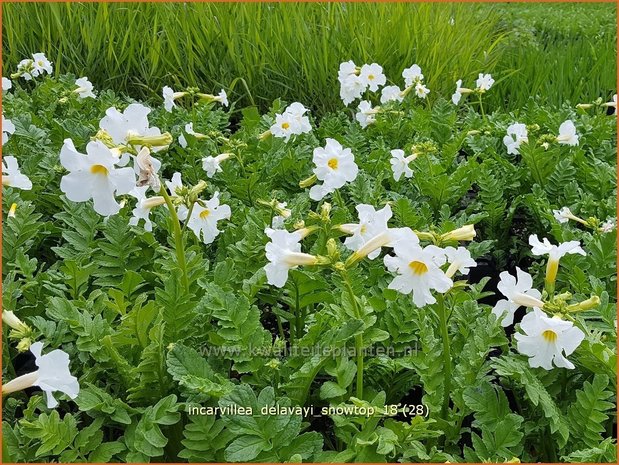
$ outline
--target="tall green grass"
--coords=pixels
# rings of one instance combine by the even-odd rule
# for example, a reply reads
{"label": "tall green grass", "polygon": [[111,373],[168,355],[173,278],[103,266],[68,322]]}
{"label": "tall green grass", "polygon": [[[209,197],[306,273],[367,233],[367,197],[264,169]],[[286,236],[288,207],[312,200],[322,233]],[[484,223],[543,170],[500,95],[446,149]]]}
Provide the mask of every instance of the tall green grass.
{"label": "tall green grass", "polygon": [[154,97],[165,84],[178,88],[190,85],[212,90],[236,82],[234,97],[264,105],[277,97],[299,100],[320,110],[340,108],[337,77],[339,62],[352,59],[359,63],[376,61],[383,65],[388,76],[401,85],[403,68],[417,62],[422,68],[431,89],[451,93],[456,79],[494,68],[499,58],[498,46],[505,36],[497,25],[498,17],[486,15],[473,5],[433,4],[252,3],[214,4],[205,3],[165,4],[95,4],[3,3],[4,75],[14,69],[19,60],[36,50],[46,52],[60,73],[67,72],[89,76],[97,86],[125,90],[135,97]]}
{"label": "tall green grass", "polygon": [[494,5],[494,11],[502,18],[500,26],[510,30],[510,40],[503,42],[502,56],[495,71],[500,75],[514,73],[506,85],[499,86],[490,96],[493,100],[521,104],[530,96],[548,104],[559,105],[569,100],[572,104],[591,101],[599,97],[607,99],[617,90],[617,13],[616,4],[577,3],[573,4],[512,4]]}
{"label": "tall green grass", "polygon": [[375,61],[383,65],[388,78],[402,85],[401,70],[417,62],[422,68],[433,96],[452,94],[455,79],[463,78],[470,87],[478,72],[492,72],[498,83],[486,99],[489,106],[519,106],[532,97],[553,103],[589,101],[616,88],[616,5],[575,5],[557,4],[529,5],[365,3],[163,3],[87,3],[3,3],[3,76],[14,71],[18,61],[36,51],[44,51],[54,62],[57,72],[88,76],[98,88],[110,88],[156,103],[164,84],[179,89],[192,85],[211,92],[223,87],[233,91],[231,97],[242,105],[254,103],[264,107],[276,98],[298,100],[320,112],[342,107],[338,95],[337,71],[340,61],[351,59],[358,63]]}

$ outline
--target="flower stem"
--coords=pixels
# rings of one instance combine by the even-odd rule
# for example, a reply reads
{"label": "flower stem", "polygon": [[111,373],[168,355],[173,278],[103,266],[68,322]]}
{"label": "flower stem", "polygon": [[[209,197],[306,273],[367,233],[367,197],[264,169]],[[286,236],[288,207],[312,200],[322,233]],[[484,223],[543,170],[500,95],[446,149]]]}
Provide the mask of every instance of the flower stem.
{"label": "flower stem", "polygon": [[[356,397],[363,400],[363,379],[364,367],[363,344],[363,334],[357,334],[355,337],[355,349],[357,362],[356,387]],[[352,303],[355,317],[361,320],[362,318],[357,304],[356,297],[353,290],[347,272],[340,272],[344,281]]]}
{"label": "flower stem", "polygon": [[160,192],[164,199],[168,208],[173,225],[173,229],[175,244],[175,250],[178,263],[182,273],[181,280],[186,292],[189,293],[189,283],[188,279],[184,247],[183,234],[175,207],[162,182]]}
{"label": "flower stem", "polygon": [[482,95],[480,92],[479,97],[479,104],[480,110],[482,117],[482,118],[485,122],[486,117],[485,116],[482,100]]}
{"label": "flower stem", "polygon": [[441,417],[446,420],[448,408],[449,408],[449,401],[451,386],[451,374],[452,370],[451,363],[451,358],[450,343],[448,331],[448,318],[443,295],[439,294],[437,295],[438,309],[438,314],[440,322],[440,327],[443,344],[444,385],[444,389],[443,402],[441,412]]}

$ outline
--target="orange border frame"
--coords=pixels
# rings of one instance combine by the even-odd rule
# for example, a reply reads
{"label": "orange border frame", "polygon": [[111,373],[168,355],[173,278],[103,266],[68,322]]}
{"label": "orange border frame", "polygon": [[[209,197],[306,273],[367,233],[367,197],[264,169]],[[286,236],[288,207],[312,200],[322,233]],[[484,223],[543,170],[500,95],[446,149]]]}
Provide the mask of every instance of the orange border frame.
{"label": "orange border frame", "polygon": [[[371,2],[364,0],[329,0],[322,2],[318,0],[246,0],[242,2],[236,2],[232,0],[183,0],[84,0],[78,1],[70,0],[66,3],[616,3],[619,7],[619,0],[506,0],[502,1],[488,0],[461,0],[457,1],[449,0],[375,0]],[[2,25],[2,3],[47,3],[58,2],[54,0],[0,0],[0,33]],[[1,433],[2,429],[2,400],[0,396],[0,442],[2,437]],[[618,148],[617,159],[618,163],[617,172],[619,178],[619,146]],[[617,40],[618,52],[618,63],[619,61],[619,33]],[[2,234],[2,220],[0,216],[0,237]],[[0,45],[0,64],[2,62],[2,49]],[[480,463],[466,463],[470,465],[484,465]],[[619,66],[617,72],[617,81],[619,84]],[[2,240],[0,240],[0,255],[2,251]],[[0,296],[2,292],[2,283],[0,279]],[[619,12],[616,21],[619,29]],[[619,133],[619,117],[616,124]],[[0,97],[0,113],[2,110],[2,103]],[[0,161],[2,158],[2,150],[0,146]],[[619,253],[617,259],[617,266],[619,269]],[[0,357],[0,374],[2,367],[2,361]],[[619,320],[619,305],[618,303],[617,314]],[[0,204],[2,199],[2,193],[0,189]],[[616,365],[619,372],[619,358]],[[2,329],[2,323],[0,319],[0,333]],[[619,218],[619,205],[616,213]],[[619,385],[616,394],[619,398]],[[4,462],[0,456],[0,463],[11,463]],[[2,309],[2,303],[0,299],[0,312]],[[268,463],[268,465],[280,465],[275,463]],[[615,445],[619,452],[619,444]],[[619,406],[616,411],[619,415]],[[619,280],[617,286],[619,291]],[[2,39],[0,34],[0,44]],[[0,261],[0,271],[2,266]],[[158,462],[149,462],[153,464]]]}

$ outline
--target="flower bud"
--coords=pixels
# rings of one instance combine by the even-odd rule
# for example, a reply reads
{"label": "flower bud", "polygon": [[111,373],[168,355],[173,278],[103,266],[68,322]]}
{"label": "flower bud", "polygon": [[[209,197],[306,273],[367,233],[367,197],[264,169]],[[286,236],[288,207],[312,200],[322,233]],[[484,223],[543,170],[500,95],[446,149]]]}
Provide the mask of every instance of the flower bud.
{"label": "flower bud", "polygon": [[316,175],[314,174],[308,178],[299,182],[299,187],[303,189],[311,186],[316,183],[317,179]]}
{"label": "flower bud", "polygon": [[160,135],[145,136],[139,135],[130,135],[127,140],[128,143],[132,145],[139,145],[151,147],[159,147],[166,146],[170,145],[173,141],[171,134],[167,132]]}
{"label": "flower bud", "polygon": [[593,296],[588,299],[577,304],[574,304],[567,307],[567,310],[570,312],[584,311],[592,309],[600,305],[600,298],[597,296]]}
{"label": "flower bud", "polygon": [[9,217],[7,218],[15,218],[15,213],[17,208],[17,204],[16,203],[12,203],[7,216]]}
{"label": "flower bud", "polygon": [[476,232],[474,228],[474,225],[470,224],[441,235],[440,238],[444,241],[448,241],[452,240],[459,241],[472,241],[476,236]]}

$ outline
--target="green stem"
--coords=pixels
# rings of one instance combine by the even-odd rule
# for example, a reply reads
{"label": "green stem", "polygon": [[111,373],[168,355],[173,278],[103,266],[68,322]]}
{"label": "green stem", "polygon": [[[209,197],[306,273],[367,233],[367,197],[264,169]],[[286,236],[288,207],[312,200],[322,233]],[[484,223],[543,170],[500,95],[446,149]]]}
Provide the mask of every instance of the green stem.
{"label": "green stem", "polygon": [[[363,400],[363,379],[364,367],[363,344],[363,334],[355,335],[355,348],[357,363],[356,386],[356,397]],[[361,320],[362,318],[357,304],[356,297],[353,290],[348,276],[346,272],[342,272],[341,274],[352,302],[355,317]]]}
{"label": "green stem", "polygon": [[[178,263],[182,273],[181,280],[186,292],[189,294],[189,284],[186,263],[184,247],[183,234],[175,207],[162,182],[160,192],[164,199],[168,208],[173,225],[173,229],[175,244],[175,250]],[[187,217],[187,222],[190,220]]]}
{"label": "green stem", "polygon": [[485,122],[486,119],[483,106],[482,99],[482,95],[480,92],[479,97],[479,102],[480,110],[482,117],[482,118]]}
{"label": "green stem", "polygon": [[440,327],[443,345],[443,354],[444,376],[444,389],[443,402],[441,412],[441,417],[447,421],[447,413],[449,406],[449,402],[451,386],[451,371],[452,373],[450,343],[448,329],[448,318],[443,295],[437,294],[438,312],[440,323]]}

